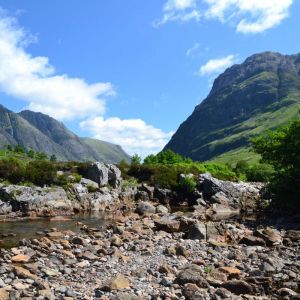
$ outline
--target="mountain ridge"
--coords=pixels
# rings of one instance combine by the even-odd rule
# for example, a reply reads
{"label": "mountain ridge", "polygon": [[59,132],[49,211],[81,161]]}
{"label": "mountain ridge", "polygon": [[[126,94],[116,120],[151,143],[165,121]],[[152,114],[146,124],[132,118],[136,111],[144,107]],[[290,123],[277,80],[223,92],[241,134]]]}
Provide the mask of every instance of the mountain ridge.
{"label": "mountain ridge", "polygon": [[274,52],[265,52],[249,56],[243,63],[234,65],[216,78],[209,94],[200,104],[196,106],[193,112],[180,126],[164,149],[169,149],[196,160],[204,161],[214,159],[224,155],[229,151],[245,149],[249,147],[249,139],[254,136],[268,129],[273,129],[297,117],[300,106],[300,54],[292,55],[284,55]]}
{"label": "mountain ridge", "polygon": [[25,110],[19,113],[15,113],[0,104],[0,147],[4,148],[7,144],[16,145],[18,144],[26,148],[31,148],[37,151],[44,152],[50,155],[55,154],[59,160],[100,161],[111,163],[116,163],[124,159],[128,161],[130,158],[120,146],[106,142],[90,138],[85,138],[79,137],[71,131],[62,123],[49,116],[42,113]]}

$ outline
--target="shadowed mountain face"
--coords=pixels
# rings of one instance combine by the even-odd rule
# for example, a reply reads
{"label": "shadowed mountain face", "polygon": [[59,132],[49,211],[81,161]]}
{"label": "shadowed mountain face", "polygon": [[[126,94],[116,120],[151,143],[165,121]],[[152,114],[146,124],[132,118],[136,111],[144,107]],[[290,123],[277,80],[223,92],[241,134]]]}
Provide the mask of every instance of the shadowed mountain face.
{"label": "shadowed mountain face", "polygon": [[242,153],[246,156],[250,154],[246,150],[249,145],[249,138],[259,134],[269,129],[273,129],[299,116],[300,102],[300,54],[288,56],[270,52],[250,56],[243,64],[235,65],[228,69],[215,80],[211,92],[203,102],[197,106],[192,114],[179,128],[165,148],[169,149],[196,160],[203,161],[220,157],[225,161],[227,157]]}
{"label": "shadowed mountain face", "polygon": [[26,110],[17,114],[0,105],[0,147],[4,148],[7,144],[16,145],[18,144],[26,148],[31,148],[37,151],[44,152],[50,155],[55,154],[59,160],[95,161],[100,161],[112,163],[116,163],[123,159],[129,160],[129,156],[125,153],[121,147],[107,142],[89,138],[81,138],[76,135],[65,127],[64,124],[46,115]]}

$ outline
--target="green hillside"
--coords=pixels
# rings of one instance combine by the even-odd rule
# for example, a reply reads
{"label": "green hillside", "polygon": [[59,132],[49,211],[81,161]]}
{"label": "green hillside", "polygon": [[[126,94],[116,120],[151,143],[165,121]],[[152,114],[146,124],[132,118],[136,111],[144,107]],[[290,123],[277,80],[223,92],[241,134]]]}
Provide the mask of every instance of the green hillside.
{"label": "green hillside", "polygon": [[244,159],[250,162],[258,161],[259,157],[249,150],[249,139],[266,131],[287,123],[298,117],[300,109],[300,55],[286,56],[276,53],[268,52],[251,56],[242,64],[233,66],[227,70],[215,80],[212,90],[206,99],[196,107],[193,113],[179,128],[165,148],[170,149],[183,155],[199,161],[211,160],[223,162],[230,162]]}

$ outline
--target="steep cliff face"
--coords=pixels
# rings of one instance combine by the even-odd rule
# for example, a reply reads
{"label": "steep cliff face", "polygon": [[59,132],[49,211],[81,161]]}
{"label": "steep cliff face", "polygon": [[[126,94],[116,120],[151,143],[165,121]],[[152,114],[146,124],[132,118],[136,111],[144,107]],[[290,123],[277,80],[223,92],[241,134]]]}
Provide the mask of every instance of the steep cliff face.
{"label": "steep cliff face", "polygon": [[4,148],[7,144],[16,145],[18,144],[24,147],[33,149],[37,151],[44,152],[50,155],[55,154],[61,160],[94,161],[101,161],[111,163],[116,163],[123,159],[129,160],[129,157],[120,146],[94,139],[81,138],[66,128],[64,124],[46,115],[26,110],[17,114],[0,105],[0,148]]}
{"label": "steep cliff face", "polygon": [[181,125],[165,148],[200,161],[208,160],[220,156],[226,157],[226,153],[242,152],[248,147],[250,138],[268,129],[272,129],[288,122],[299,115],[300,103],[300,54],[288,56],[270,52],[260,53],[247,58],[244,63],[230,67],[214,81],[213,87],[207,98],[197,106],[191,116]]}

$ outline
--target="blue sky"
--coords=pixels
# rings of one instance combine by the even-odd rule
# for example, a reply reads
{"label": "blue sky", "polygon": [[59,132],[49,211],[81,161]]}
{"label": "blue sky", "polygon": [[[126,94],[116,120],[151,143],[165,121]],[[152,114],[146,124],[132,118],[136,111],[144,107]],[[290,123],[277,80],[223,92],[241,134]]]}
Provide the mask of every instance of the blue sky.
{"label": "blue sky", "polygon": [[299,24],[300,3],[296,0],[130,0],[63,0],[14,0],[0,1],[0,102],[16,112],[26,108],[43,112],[61,120],[72,130],[82,136],[91,136],[119,144],[131,154],[138,153],[143,156],[160,150],[178,127],[192,112],[195,106],[203,100],[210,90],[214,78],[232,64],[241,62],[251,54],[269,50],[289,54],[300,53]]}

